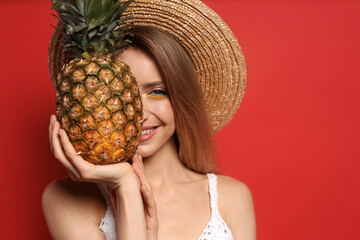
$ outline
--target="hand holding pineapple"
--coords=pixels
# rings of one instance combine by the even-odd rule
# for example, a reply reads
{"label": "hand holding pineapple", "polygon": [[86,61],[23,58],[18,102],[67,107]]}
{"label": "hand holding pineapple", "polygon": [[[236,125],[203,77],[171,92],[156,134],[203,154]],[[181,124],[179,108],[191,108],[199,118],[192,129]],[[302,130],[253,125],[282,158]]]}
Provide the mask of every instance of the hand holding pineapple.
{"label": "hand holding pineapple", "polygon": [[[50,147],[56,159],[65,167],[73,181],[82,181],[106,184],[110,188],[113,208],[116,212],[118,209],[118,200],[126,194],[119,195],[130,190],[134,190],[135,193],[138,192],[139,188],[142,196],[144,208],[144,217],[146,225],[147,239],[152,240],[157,240],[157,236],[159,224],[158,222],[156,206],[151,187],[144,173],[144,167],[141,156],[135,154],[132,159],[132,166],[127,161],[109,165],[94,165],[86,161],[76,152],[65,131],[60,128],[60,124],[52,114],[49,129]],[[141,200],[141,196],[137,195],[137,200]]]}
{"label": "hand holding pineapple", "polygon": [[118,188],[124,180],[133,180],[138,182],[136,174],[131,165],[127,162],[101,166],[97,166],[86,161],[76,152],[65,131],[60,128],[60,124],[56,120],[55,116],[52,116],[49,131],[51,148],[53,151],[55,157],[67,170],[72,180],[90,182],[100,183],[108,185],[112,189]]}

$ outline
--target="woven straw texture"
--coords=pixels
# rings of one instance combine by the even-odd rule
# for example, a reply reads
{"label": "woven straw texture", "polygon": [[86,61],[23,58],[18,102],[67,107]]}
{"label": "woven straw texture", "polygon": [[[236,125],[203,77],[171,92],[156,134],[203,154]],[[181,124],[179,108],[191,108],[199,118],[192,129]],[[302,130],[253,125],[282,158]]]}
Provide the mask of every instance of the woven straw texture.
{"label": "woven straw texture", "polygon": [[[130,21],[135,25],[156,27],[172,35],[188,52],[195,66],[197,74],[204,96],[211,123],[215,132],[219,130],[229,122],[237,110],[244,94],[246,83],[246,69],[244,57],[236,38],[224,21],[216,13],[203,3],[197,0],[135,0],[124,14],[125,17],[133,12],[134,17]],[[62,37],[59,31],[55,30],[50,43],[49,50],[49,67],[50,75],[53,85],[56,86],[56,80],[64,64],[69,61],[60,42]]]}

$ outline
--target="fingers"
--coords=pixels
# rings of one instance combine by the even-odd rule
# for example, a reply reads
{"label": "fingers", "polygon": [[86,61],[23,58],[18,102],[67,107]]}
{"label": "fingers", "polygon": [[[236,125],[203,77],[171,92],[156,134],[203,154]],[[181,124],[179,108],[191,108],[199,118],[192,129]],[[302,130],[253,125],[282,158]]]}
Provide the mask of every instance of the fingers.
{"label": "fingers", "polygon": [[79,173],[78,172],[74,167],[65,154],[63,148],[60,138],[60,132],[62,132],[66,135],[65,131],[61,129],[60,128],[60,123],[56,121],[55,116],[52,116],[52,121],[51,125],[50,138],[51,148],[53,149],[53,153],[56,159],[58,159],[60,162],[72,175],[69,176],[72,178],[79,179],[80,177]]}
{"label": "fingers", "polygon": [[59,132],[61,144],[63,148],[66,158],[72,165],[74,170],[77,171],[72,173],[81,180],[88,182],[100,182],[104,183],[109,184],[114,188],[119,185],[122,179],[133,174],[134,170],[128,163],[122,162],[110,165],[95,165],[89,162],[84,160],[75,150],[68,137],[64,130],[60,129]]}
{"label": "fingers", "polygon": [[157,240],[158,238],[159,220],[158,222],[157,211],[156,202],[150,185],[145,175],[144,170],[144,166],[142,158],[139,154],[135,154],[132,159],[133,163],[133,168],[138,177],[141,185],[140,190],[144,204],[145,217],[148,236],[148,240]]}
{"label": "fingers", "polygon": [[77,181],[96,182],[105,184],[115,188],[122,183],[122,180],[131,176],[137,181],[139,181],[132,166],[128,163],[120,163],[109,165],[97,166],[84,160],[75,150],[66,133],[61,127],[55,116],[51,116],[49,131],[49,136],[51,148],[55,157],[67,170],[71,179]]}
{"label": "fingers", "polygon": [[76,152],[73,146],[69,140],[67,135],[65,131],[62,129],[58,130],[60,138],[60,142],[57,138],[57,145],[58,143],[61,147],[63,151],[62,152],[61,158],[59,159],[66,168],[74,175],[77,180],[81,180],[82,178],[81,173],[79,170],[79,162],[81,161],[86,164],[86,163],[91,164],[82,159]]}
{"label": "fingers", "polygon": [[55,121],[56,119],[55,115],[51,115],[50,119],[49,130],[49,135],[50,149],[53,154],[54,152],[52,144],[52,136],[54,119]]}
{"label": "fingers", "polygon": [[140,166],[140,167],[144,172],[144,166],[141,155],[137,154],[138,156],[138,162]]}
{"label": "fingers", "polygon": [[150,218],[154,218],[154,220],[157,216],[156,211],[156,203],[154,199],[150,184],[149,183],[144,173],[144,167],[143,169],[142,159],[140,155],[137,155],[133,161],[133,168],[139,179],[141,184],[140,190],[141,192],[146,205],[147,205],[147,212]]}
{"label": "fingers", "polygon": [[144,200],[146,205],[147,206],[146,211],[148,215],[151,219],[157,219],[157,216],[156,203],[151,190],[146,187],[146,185],[142,185],[140,189]]}
{"label": "fingers", "polygon": [[142,185],[140,189],[142,194],[143,199],[145,203],[145,210],[146,226],[148,230],[148,239],[151,240],[157,240],[158,238],[158,234],[159,222],[157,216],[157,212],[156,203],[151,190],[146,187],[146,185]]}
{"label": "fingers", "polygon": [[140,155],[136,154],[133,158],[133,166],[134,170],[138,177],[141,185],[145,185],[148,189],[151,189],[150,185],[144,173],[144,169],[142,161],[142,157]]}
{"label": "fingers", "polygon": [[77,178],[76,170],[74,168],[71,164],[67,159],[64,153],[61,145],[59,140],[59,136],[60,124],[58,123],[55,115],[51,115],[50,119],[49,132],[49,139],[51,152],[54,154],[55,158],[59,160],[64,166],[69,174],[69,175],[72,180],[76,180]]}
{"label": "fingers", "polygon": [[60,141],[59,136],[60,124],[56,121],[52,123],[51,140],[51,142],[55,157],[56,158],[62,162],[60,163],[64,163],[62,161],[65,157]]}
{"label": "fingers", "polygon": [[136,164],[140,169],[140,170],[144,172],[144,166],[142,161],[142,157],[138,154],[137,153],[133,156],[132,161],[133,163],[137,163]]}
{"label": "fingers", "polygon": [[60,139],[65,155],[75,164],[81,160],[83,160],[75,150],[68,137],[65,131],[61,129],[59,131]]}
{"label": "fingers", "polygon": [[67,169],[67,171],[71,179],[71,180],[76,181],[77,179],[75,175],[74,177],[74,174],[70,171]]}
{"label": "fingers", "polygon": [[145,175],[144,171],[144,167],[141,156],[137,154],[136,153],[132,160],[133,162],[132,166],[141,184],[140,189],[143,200],[144,201],[145,209],[146,224],[148,231],[148,239],[150,240],[154,240],[158,239],[157,235],[158,231],[159,223],[157,216],[157,211],[156,204],[151,187]]}

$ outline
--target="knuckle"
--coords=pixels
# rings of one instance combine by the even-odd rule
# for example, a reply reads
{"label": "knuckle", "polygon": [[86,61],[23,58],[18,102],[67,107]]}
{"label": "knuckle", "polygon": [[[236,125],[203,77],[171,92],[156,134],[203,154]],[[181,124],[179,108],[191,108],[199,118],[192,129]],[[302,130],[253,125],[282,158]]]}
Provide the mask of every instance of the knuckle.
{"label": "knuckle", "polygon": [[54,151],[54,157],[59,160],[60,160],[60,153],[58,151]]}
{"label": "knuckle", "polygon": [[82,159],[76,152],[72,153],[66,153],[66,154],[71,161],[72,162],[76,162]]}
{"label": "knuckle", "polygon": [[79,156],[76,154],[77,153],[67,151],[66,154],[70,159],[74,159]]}

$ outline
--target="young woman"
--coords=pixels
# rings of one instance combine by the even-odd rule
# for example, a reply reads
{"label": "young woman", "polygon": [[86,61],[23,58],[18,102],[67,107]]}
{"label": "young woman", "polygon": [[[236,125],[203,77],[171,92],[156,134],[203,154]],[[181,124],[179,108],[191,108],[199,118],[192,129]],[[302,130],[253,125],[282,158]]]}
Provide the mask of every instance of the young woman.
{"label": "young woman", "polygon": [[203,94],[199,85],[196,69],[188,53],[173,37],[154,27],[143,27],[137,26],[132,39],[132,45],[118,56],[129,65],[138,82],[143,104],[143,131],[138,150],[132,159],[132,166],[128,163],[121,163],[103,166],[95,166],[85,161],[77,154],[54,116],[52,116],[49,129],[51,148],[56,158],[62,163],[69,173],[71,179],[55,180],[45,190],[43,196],[43,211],[51,234],[54,239],[155,239],[242,239],[251,240],[256,239],[255,220],[252,198],[249,190],[243,183],[229,177],[213,174],[216,170],[214,162],[213,151],[212,130],[209,121]]}

